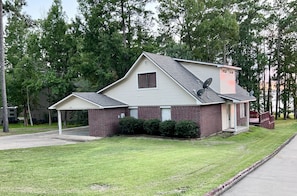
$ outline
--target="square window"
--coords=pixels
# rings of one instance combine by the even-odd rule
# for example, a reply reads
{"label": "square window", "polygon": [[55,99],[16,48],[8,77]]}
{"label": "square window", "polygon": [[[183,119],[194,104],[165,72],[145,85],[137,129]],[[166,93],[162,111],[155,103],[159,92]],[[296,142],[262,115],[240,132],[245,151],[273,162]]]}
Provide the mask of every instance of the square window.
{"label": "square window", "polygon": [[154,73],[150,73],[138,74],[138,88],[155,88],[156,86],[156,72],[152,72]]}

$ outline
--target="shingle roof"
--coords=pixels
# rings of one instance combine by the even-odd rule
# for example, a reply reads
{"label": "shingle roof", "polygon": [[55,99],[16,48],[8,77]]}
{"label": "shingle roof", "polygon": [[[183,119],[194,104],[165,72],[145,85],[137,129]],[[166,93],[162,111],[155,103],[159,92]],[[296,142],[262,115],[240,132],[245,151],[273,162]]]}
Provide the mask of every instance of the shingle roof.
{"label": "shingle roof", "polygon": [[115,107],[127,106],[127,104],[121,102],[111,98],[105,95],[96,93],[94,92],[76,92],[72,94],[74,95],[81,98],[86,100],[92,103],[104,107],[102,108]]}
{"label": "shingle roof", "polygon": [[247,91],[237,84],[236,85],[236,93],[234,94],[221,94],[220,97],[230,100],[234,101],[235,102],[251,101],[255,101],[256,99],[255,97],[250,95]]}
{"label": "shingle roof", "polygon": [[171,57],[155,54],[144,52],[144,55],[152,61],[160,68],[166,73],[189,93],[197,99],[203,104],[220,103],[225,102],[222,98],[218,96],[216,92],[211,89],[211,87],[210,87],[200,96],[197,95],[197,91],[200,89],[203,89],[203,82],[183,66],[172,58]]}

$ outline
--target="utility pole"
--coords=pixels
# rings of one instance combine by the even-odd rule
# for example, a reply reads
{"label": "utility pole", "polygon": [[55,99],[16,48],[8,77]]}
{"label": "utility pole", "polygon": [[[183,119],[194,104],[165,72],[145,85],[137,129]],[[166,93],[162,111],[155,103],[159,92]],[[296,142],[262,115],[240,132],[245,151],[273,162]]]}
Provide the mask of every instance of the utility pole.
{"label": "utility pole", "polygon": [[2,109],[3,115],[3,132],[9,132],[8,113],[7,99],[6,88],[5,72],[4,53],[4,45],[3,20],[3,5],[2,0],[0,0],[0,61],[1,73],[1,77],[2,97],[3,111]]}

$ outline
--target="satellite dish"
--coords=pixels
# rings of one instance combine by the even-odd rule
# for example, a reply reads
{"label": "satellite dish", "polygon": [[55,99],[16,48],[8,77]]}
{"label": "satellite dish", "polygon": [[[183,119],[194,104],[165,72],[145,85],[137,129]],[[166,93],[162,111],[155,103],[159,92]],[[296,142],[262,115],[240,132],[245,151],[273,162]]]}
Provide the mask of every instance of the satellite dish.
{"label": "satellite dish", "polygon": [[209,87],[209,86],[212,82],[212,78],[208,78],[203,84],[203,87],[204,89]]}
{"label": "satellite dish", "polygon": [[197,91],[197,95],[200,96],[205,92],[205,88],[206,90],[210,85],[212,82],[212,78],[208,78],[203,84],[203,89],[201,89]]}
{"label": "satellite dish", "polygon": [[197,95],[200,96],[205,92],[205,91],[204,87],[203,89],[201,89],[197,91]]}

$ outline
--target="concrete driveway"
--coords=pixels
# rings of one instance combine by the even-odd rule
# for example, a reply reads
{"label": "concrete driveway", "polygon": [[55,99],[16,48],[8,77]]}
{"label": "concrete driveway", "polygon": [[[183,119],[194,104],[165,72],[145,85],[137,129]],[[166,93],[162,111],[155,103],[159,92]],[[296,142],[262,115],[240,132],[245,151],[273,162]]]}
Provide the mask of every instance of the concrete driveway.
{"label": "concrete driveway", "polygon": [[26,134],[0,137],[0,150],[28,148],[46,146],[54,146],[59,145],[74,144],[79,142],[83,142],[95,140],[100,139],[99,137],[94,137],[88,136],[88,132],[86,131],[84,126],[81,130],[80,128],[64,130],[62,135],[58,135],[58,131],[53,131],[38,133],[30,134]]}

